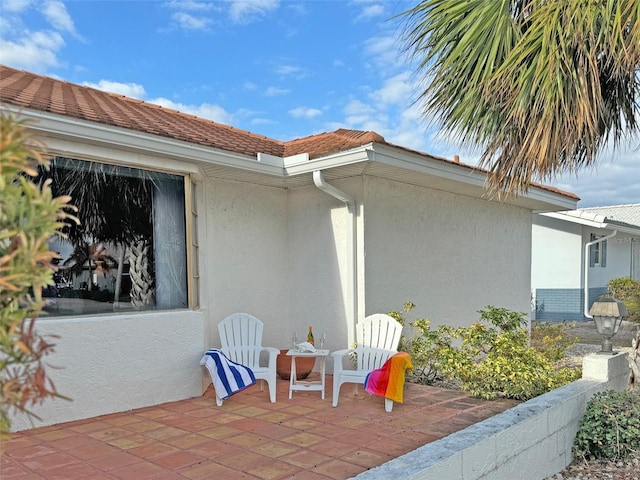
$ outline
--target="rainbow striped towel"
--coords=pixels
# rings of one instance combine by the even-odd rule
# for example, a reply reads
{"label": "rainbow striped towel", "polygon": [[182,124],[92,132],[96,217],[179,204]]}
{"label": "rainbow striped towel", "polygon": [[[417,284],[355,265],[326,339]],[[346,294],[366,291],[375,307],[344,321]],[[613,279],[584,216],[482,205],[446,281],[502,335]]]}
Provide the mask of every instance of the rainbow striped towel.
{"label": "rainbow striped towel", "polygon": [[206,366],[210,374],[217,397],[223,400],[236,393],[256,383],[255,376],[251,369],[247,367],[232,361],[219,349],[210,349],[205,353],[199,364]]}
{"label": "rainbow striped towel", "polygon": [[405,381],[405,371],[412,368],[411,356],[406,352],[398,352],[389,358],[382,367],[369,373],[365,379],[364,385],[365,391],[375,395],[382,396],[399,403],[403,403],[403,388]]}

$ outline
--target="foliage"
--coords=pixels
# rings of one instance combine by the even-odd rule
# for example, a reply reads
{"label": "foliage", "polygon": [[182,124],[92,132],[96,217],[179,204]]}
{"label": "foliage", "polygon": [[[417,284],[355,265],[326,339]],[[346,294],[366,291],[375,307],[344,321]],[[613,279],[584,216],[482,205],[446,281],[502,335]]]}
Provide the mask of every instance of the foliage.
{"label": "foliage", "polygon": [[627,320],[640,323],[640,281],[635,280],[630,277],[621,277],[619,278],[615,278],[609,281],[608,288],[615,298],[622,301],[627,309],[629,316]]}
{"label": "foliage", "polygon": [[536,321],[532,322],[531,335],[531,346],[548,358],[552,361],[559,361],[563,359],[567,350],[577,342],[578,338],[568,336],[568,333],[576,324],[564,322],[558,323]]}
{"label": "foliage", "polygon": [[640,451],[640,394],[636,392],[617,392],[611,391],[597,392],[589,401],[574,442],[574,455],[590,460],[599,459],[626,459],[631,453]]}
{"label": "foliage", "polygon": [[[407,380],[414,383],[425,384],[430,384],[440,377],[437,366],[438,351],[440,347],[440,336],[437,331],[431,330],[429,320],[420,318],[415,320],[409,325],[415,329],[414,334],[408,338],[402,335],[399,345],[398,350],[408,352],[412,359],[413,368],[407,374]],[[406,301],[401,311],[391,311],[387,313],[404,326],[407,322],[405,317],[415,306],[412,302]]]}
{"label": "foliage", "polygon": [[527,400],[575,380],[580,372],[569,368],[555,369],[554,362],[528,344],[529,340],[524,313],[513,312],[503,308],[489,306],[480,312],[482,320],[468,327],[457,328],[447,327],[444,333],[452,338],[449,343],[453,344],[455,338],[461,342],[460,346],[443,349],[439,364],[444,374],[455,378],[462,382],[463,389],[478,397],[489,399],[499,396],[521,400]]}
{"label": "foliage", "polygon": [[[502,397],[525,400],[547,392],[577,379],[581,370],[565,367],[556,368],[555,363],[573,342],[562,337],[562,330],[548,329],[548,339],[543,336],[540,351],[529,344],[529,336],[525,314],[489,306],[480,312],[482,320],[468,327],[455,327],[443,325],[432,331],[429,320],[419,318],[410,324],[417,332],[409,338],[403,337],[399,348],[410,353],[414,368],[408,379],[420,383],[432,383],[439,378],[460,382],[462,388],[475,396],[488,399]],[[404,316],[415,307],[411,302],[406,302],[403,311],[393,311],[388,313],[404,325],[406,321]]]}
{"label": "foliage", "polygon": [[640,29],[638,0],[591,1],[587,0],[526,0],[494,1],[422,0],[418,5],[398,15],[406,21],[403,38],[406,50],[417,63],[416,72],[422,81],[420,98],[424,116],[433,120],[445,133],[461,141],[463,145],[483,149],[479,164],[490,168],[489,184],[497,192],[517,193],[528,189],[532,182],[550,179],[560,173],[593,166],[610,138],[616,146],[626,137],[631,139],[638,130],[640,83]]}
{"label": "foliage", "polygon": [[43,402],[46,398],[60,396],[45,371],[44,357],[53,352],[52,338],[39,335],[35,329],[35,320],[42,312],[43,305],[42,288],[54,284],[53,276],[57,254],[48,250],[48,240],[62,228],[67,220],[76,220],[66,211],[73,208],[69,205],[70,196],[53,197],[49,181],[39,186],[31,180],[37,175],[37,165],[45,167],[48,163],[37,151],[38,145],[27,133],[25,124],[3,113],[0,117],[1,138],[0,143],[0,392],[0,437],[5,438],[10,430],[9,411],[14,410],[31,414],[28,407]]}

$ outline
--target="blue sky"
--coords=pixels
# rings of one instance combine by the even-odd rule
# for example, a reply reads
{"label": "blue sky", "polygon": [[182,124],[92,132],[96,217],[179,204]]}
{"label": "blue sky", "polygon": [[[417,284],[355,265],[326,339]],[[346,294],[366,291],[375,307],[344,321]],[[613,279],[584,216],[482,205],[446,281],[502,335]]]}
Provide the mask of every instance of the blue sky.
{"label": "blue sky", "polygon": [[[439,136],[437,127],[425,121],[415,100],[418,90],[414,67],[402,53],[402,22],[391,18],[418,1],[390,0],[220,0],[208,2],[184,1],[66,1],[0,0],[0,63],[33,72],[141,99],[280,140],[287,140],[342,128],[376,131],[391,143],[449,158],[458,153],[463,163],[474,164],[479,152],[467,151]],[[580,195],[579,207],[640,203],[640,140],[636,138],[616,153],[604,153],[598,167],[555,179],[550,184]]]}

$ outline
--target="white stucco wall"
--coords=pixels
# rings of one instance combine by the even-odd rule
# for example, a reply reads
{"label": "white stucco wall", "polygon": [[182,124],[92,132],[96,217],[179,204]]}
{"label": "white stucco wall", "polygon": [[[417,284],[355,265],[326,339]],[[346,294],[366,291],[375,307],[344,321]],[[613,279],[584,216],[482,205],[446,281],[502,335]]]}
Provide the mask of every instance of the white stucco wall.
{"label": "white stucco wall", "polygon": [[[53,366],[46,370],[60,394],[71,398],[71,401],[59,399],[48,400],[31,410],[42,419],[33,421],[35,426],[49,425],[159,404],[201,395],[201,377],[198,365],[204,346],[204,312],[180,310],[116,316],[112,315],[37,320],[37,332],[42,335],[54,335],[55,352],[46,357],[46,364]],[[33,426],[25,415],[12,416],[12,430],[17,431],[27,429]]]}
{"label": "white stucco wall", "polygon": [[265,323],[263,345],[286,348],[290,342],[286,327],[289,316],[289,296],[287,278],[287,192],[284,190],[239,182],[214,180],[208,179],[206,183],[206,237],[199,240],[206,256],[203,274],[207,279],[207,288],[202,293],[202,304],[207,307],[210,336],[206,341],[209,346],[219,346],[217,323],[233,312],[245,312],[254,315]]}
{"label": "white stucco wall", "polygon": [[367,177],[365,184],[365,232],[364,247],[366,278],[366,314],[400,309],[407,299],[417,305],[411,316],[427,318],[435,325],[443,324],[458,325],[468,324],[480,318],[477,311],[491,305],[528,313],[530,304],[531,226],[531,211],[440,191],[375,178]]}
{"label": "white stucco wall", "polygon": [[534,215],[532,231],[532,272],[531,287],[533,291],[538,288],[582,288],[582,271],[583,267],[582,252],[582,243],[581,225],[539,215]]}
{"label": "white stucco wall", "polygon": [[[624,233],[617,233],[617,235],[607,241],[606,256],[606,267],[595,266],[589,268],[588,279],[589,287],[605,287],[611,279],[628,276],[632,276],[632,253],[633,255],[632,239],[637,238]],[[608,230],[583,227],[583,242],[589,242],[592,233],[599,237],[610,235],[612,231]]]}
{"label": "white stucco wall", "polygon": [[[353,307],[354,295],[352,288],[352,255],[351,216],[344,203],[313,186],[289,190],[288,206],[289,218],[289,268],[288,273],[290,285],[290,320],[286,330],[296,332],[299,337],[305,335],[309,325],[313,326],[316,339],[326,332],[327,340],[325,347],[334,350],[348,347],[353,340],[349,335],[354,323]],[[348,194],[356,200],[361,197],[362,179],[358,178],[332,182],[333,186]]]}

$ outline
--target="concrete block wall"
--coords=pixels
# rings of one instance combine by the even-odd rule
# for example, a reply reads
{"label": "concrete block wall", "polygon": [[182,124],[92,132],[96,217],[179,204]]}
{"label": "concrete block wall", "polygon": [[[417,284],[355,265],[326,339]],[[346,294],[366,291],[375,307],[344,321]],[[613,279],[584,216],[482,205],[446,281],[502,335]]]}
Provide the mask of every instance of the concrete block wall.
{"label": "concrete block wall", "polygon": [[[544,321],[581,321],[585,320],[584,313],[584,290],[579,288],[554,288],[550,289],[535,289],[535,320]],[[601,296],[607,293],[607,287],[589,288],[589,306]]]}
{"label": "concrete block wall", "polygon": [[493,417],[427,445],[354,477],[358,480],[410,479],[418,480],[511,480],[518,478],[533,480],[541,480],[562,470],[572,462],[572,445],[588,401],[596,392],[608,390],[623,391],[629,383],[628,353],[619,353],[612,356],[593,354],[584,358],[582,379],[530,400]]}

